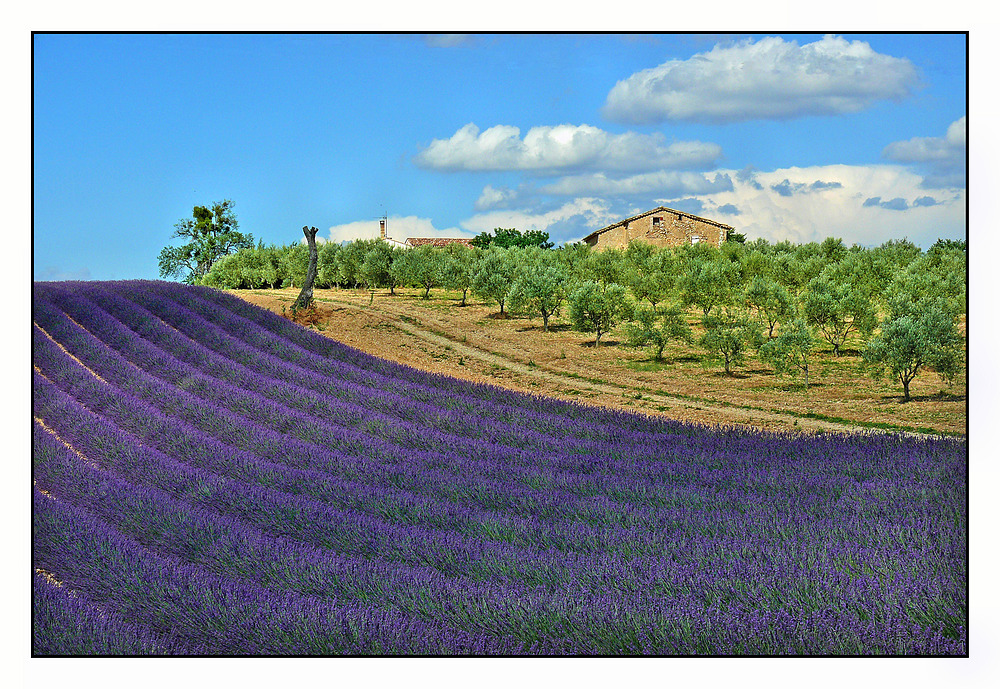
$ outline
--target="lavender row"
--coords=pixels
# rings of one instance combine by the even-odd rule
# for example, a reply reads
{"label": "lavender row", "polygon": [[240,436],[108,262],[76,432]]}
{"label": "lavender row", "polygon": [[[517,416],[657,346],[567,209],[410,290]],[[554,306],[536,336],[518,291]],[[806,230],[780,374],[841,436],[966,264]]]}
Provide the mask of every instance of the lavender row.
{"label": "lavender row", "polygon": [[[622,600],[616,595],[590,593],[567,586],[558,596],[511,586],[492,587],[477,583],[457,587],[427,576],[413,578],[361,564],[349,569],[320,552],[265,537],[228,520],[213,519],[202,510],[187,508],[152,491],[137,490],[86,466],[64,450],[62,468],[51,475],[56,485],[48,484],[59,499],[67,493],[143,536],[146,543],[160,543],[162,552],[198,559],[210,571],[244,574],[271,586],[282,584],[320,597],[341,596],[346,588],[365,595],[368,606],[388,601],[458,625],[495,631],[501,627],[527,645],[552,642],[552,647],[590,653],[641,652],[645,653],[742,652],[857,652],[879,652],[878,634],[898,647],[881,647],[881,652],[911,652],[915,641],[928,641],[938,645],[924,653],[955,645],[944,636],[914,624],[891,619],[861,624],[851,610],[877,612],[878,587],[862,580],[864,596],[854,596],[844,604],[843,592],[807,590],[765,577],[766,586],[760,587],[760,572],[743,572],[745,588],[770,595],[772,605],[761,607],[758,597],[734,596],[717,582],[666,598],[643,591]],[[724,601],[729,612],[742,609],[741,620],[766,624],[765,634],[752,646],[739,636],[740,627],[732,617],[718,620],[715,605]],[[826,647],[802,647],[802,620],[823,621],[824,630],[811,629],[810,645],[822,640]],[[44,454],[58,454],[59,447],[49,434],[39,430],[37,434]],[[798,589],[807,592],[794,616],[786,610]],[[685,568],[680,568],[678,583],[693,574]],[[774,626],[775,619],[786,627],[786,635]],[[836,610],[829,606],[838,602],[848,610]],[[890,633],[902,625],[906,635]],[[380,585],[375,574],[387,575]]]}
{"label": "lavender row", "polygon": [[115,614],[213,654],[244,655],[476,654],[481,655],[517,654],[528,651],[514,641],[493,636],[467,634],[443,624],[384,609],[373,609],[366,605],[298,594],[206,572],[198,566],[185,564],[146,548],[83,510],[34,491],[34,551],[37,564],[71,588],[84,592],[91,600]]}
{"label": "lavender row", "polygon": [[32,656],[69,656],[80,655],[103,656],[194,655],[204,653],[202,648],[180,643],[166,635],[154,633],[148,628],[101,609],[81,593],[53,580],[39,571],[33,575],[32,592]]}
{"label": "lavender row", "polygon": [[[591,542],[591,548],[596,548],[605,541],[628,543],[634,545],[630,540],[621,541],[618,537],[622,535],[621,531],[612,529],[613,537],[608,537],[606,531],[597,536],[600,540],[594,541],[594,531],[590,529],[590,535],[587,534],[587,530],[577,525],[573,525],[572,530],[576,539],[584,538]],[[669,526],[677,528],[698,517],[697,511],[693,514],[689,511],[681,509],[663,515],[658,527]],[[510,527],[510,520],[501,517],[490,522],[490,528],[493,535],[520,540],[518,531],[515,527],[512,533]],[[703,531],[709,531],[716,535],[723,535],[728,515],[724,512],[717,510],[714,514],[717,523],[703,522],[699,528]],[[550,525],[543,525],[540,529],[537,525],[528,523],[526,527],[534,532],[533,538],[539,538],[545,539],[552,537],[559,539],[564,538],[564,533],[560,529],[546,528]],[[823,510],[825,505],[819,500],[817,512]],[[611,512],[616,506],[612,504],[605,514]],[[678,511],[681,515],[678,520]],[[385,500],[381,504],[387,504]],[[521,525],[526,524],[522,520]],[[641,524],[638,526],[649,526]],[[538,534],[549,534],[540,536]],[[715,479],[716,484],[720,483]]]}
{"label": "lavender row", "polygon": [[[607,526],[599,532],[572,524],[572,539],[588,549],[596,549],[604,543],[624,544],[631,548],[642,546],[643,551],[657,547],[657,541],[649,542],[651,524],[648,510],[636,517],[634,513],[617,517],[614,513],[621,508],[621,504],[598,504],[593,507],[604,507],[603,513],[591,512],[600,521],[600,517],[616,519],[624,524],[631,517],[630,527],[632,532],[639,528],[639,538],[621,538],[629,534],[619,529],[610,528],[610,537]],[[697,520],[701,532],[709,532],[717,537],[727,534],[734,512],[718,508],[706,515],[684,506],[686,495],[674,495],[674,508],[661,511],[652,517],[655,521],[651,527],[668,534]],[[566,533],[565,528],[553,528],[552,523],[539,526],[536,522],[515,521],[503,515],[492,515],[488,522],[477,522],[473,519],[466,519],[463,523],[475,533],[479,533],[485,528],[490,536],[521,541],[528,532],[532,542],[556,538],[561,543],[565,543]],[[404,515],[408,513],[413,514],[412,503],[407,508],[407,495],[404,500],[400,494],[387,499],[383,493],[381,500],[376,495],[376,502],[382,514]],[[740,513],[747,513],[748,503],[755,503],[755,511],[766,510],[775,507],[774,497],[765,502],[754,500],[752,491],[749,495],[737,494],[727,501],[741,506]],[[438,506],[426,504],[415,512],[425,519],[436,511],[440,516],[434,522],[439,525],[443,524],[449,511]],[[148,416],[140,412],[125,410],[125,418],[144,418]],[[813,511],[821,515],[829,506],[819,499]],[[827,529],[829,525],[823,522],[810,524],[810,528]],[[266,470],[266,476],[272,477],[281,475],[271,470]],[[758,515],[756,519],[758,528],[764,526]],[[462,510],[454,509],[451,514],[460,514]],[[704,501],[705,496],[695,496],[700,501]]]}
{"label": "lavender row", "polygon": [[[194,314],[160,313],[152,319],[141,308],[110,304],[114,298],[101,299],[101,308],[70,296],[58,299],[59,307],[69,310],[74,318],[114,347],[134,361],[160,362],[165,350],[193,367],[179,372],[176,366],[153,371],[165,379],[192,381],[200,372],[209,378],[197,378],[212,387],[211,377],[220,377],[236,387],[248,390],[309,414],[363,431],[375,432],[410,446],[450,446],[455,452],[467,447],[471,452],[496,451],[498,444],[541,450],[553,447],[556,439],[497,420],[444,410],[438,406],[411,402],[392,392],[362,387],[341,380],[334,383],[315,373],[297,374],[293,384],[284,381],[289,369],[278,364],[276,357],[265,355],[255,358],[244,350],[235,354],[237,361],[217,354],[172,329],[177,326],[190,333],[202,331],[202,340],[213,343],[214,350],[223,351],[233,339]],[[625,443],[620,439],[607,438],[600,443],[560,438],[558,442],[561,454],[586,453],[589,457],[599,453],[638,460],[648,452],[644,448],[650,436],[629,437]],[[100,316],[105,306],[131,330]],[[133,341],[139,331],[148,341]],[[435,432],[434,427],[447,427],[448,433]]]}
{"label": "lavender row", "polygon": [[[798,581],[808,584],[804,590],[802,605],[815,613],[817,600],[827,605],[848,605],[848,612],[869,614],[883,604],[879,596],[884,593],[871,583],[858,590],[847,570],[829,569],[825,582],[830,589],[823,593],[810,580],[814,568],[825,563],[809,564],[786,544],[745,542],[732,544],[724,539],[713,538],[706,541],[697,538],[690,544],[681,539],[673,545],[684,554],[679,561],[676,557],[652,561],[629,561],[606,562],[604,567],[594,567],[595,562],[588,563],[581,569],[563,567],[549,572],[548,583],[566,582],[572,586],[584,585],[593,592],[603,585],[622,591],[649,590],[660,596],[691,598],[702,603],[725,601],[728,606],[734,604],[734,596],[746,606],[747,599],[773,607],[782,605],[799,586],[789,586]],[[892,583],[893,589],[903,594],[907,605],[912,606],[915,601],[929,600],[940,608],[941,604],[928,597],[898,576]],[[491,573],[491,579],[506,573],[516,572],[522,578],[538,580],[514,561],[505,568]],[[762,568],[752,555],[755,551],[774,553]],[[744,589],[720,591],[720,582],[743,582]],[[861,554],[876,570],[889,566]],[[921,582],[935,581],[927,572],[917,571],[917,577]],[[644,570],[650,576],[643,582],[636,576],[636,569]],[[711,548],[719,548],[720,554],[714,567]],[[723,554],[739,554],[743,557],[729,562]],[[937,583],[938,589],[947,589],[949,579]],[[883,622],[895,620],[883,611]],[[797,532],[795,538],[800,541],[803,535]],[[850,557],[860,554],[845,552]],[[865,596],[857,601],[858,593]],[[827,542],[828,548],[836,544]]]}
{"label": "lavender row", "polygon": [[[279,356],[286,356],[290,342],[296,349],[294,358],[322,368],[332,360],[344,362],[367,375],[373,376],[413,397],[432,403],[440,396],[445,397],[449,404],[462,405],[472,413],[490,416],[508,414],[518,422],[530,425],[536,421],[568,425],[576,435],[600,439],[620,431],[673,434],[690,432],[690,428],[675,422],[612,410],[599,409],[530,394],[513,392],[495,386],[474,383],[423,371],[372,356],[299,327],[268,311],[251,305],[234,296],[208,288],[178,288],[176,284],[161,282],[119,283],[121,293],[156,293],[189,307],[236,335]],[[208,302],[216,306],[214,310],[207,309]],[[503,408],[498,415],[489,410]],[[430,391],[431,395],[421,394],[421,389]],[[548,425],[538,428],[544,432]]]}

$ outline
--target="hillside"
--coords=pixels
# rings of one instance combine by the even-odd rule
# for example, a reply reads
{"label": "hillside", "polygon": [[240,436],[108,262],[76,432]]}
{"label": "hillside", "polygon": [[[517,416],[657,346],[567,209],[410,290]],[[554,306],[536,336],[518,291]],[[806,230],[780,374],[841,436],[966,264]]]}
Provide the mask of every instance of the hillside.
{"label": "hillside", "polygon": [[[319,289],[315,292],[321,313],[320,333],[369,353],[425,370],[523,392],[709,425],[733,425],[780,431],[861,431],[876,430],[963,435],[966,431],[966,387],[963,373],[951,386],[944,383],[932,372],[922,372],[913,383],[913,402],[903,404],[899,384],[891,380],[874,381],[860,368],[860,341],[851,340],[844,356],[835,357],[826,345],[815,352],[809,391],[804,390],[801,379],[776,377],[768,366],[753,358],[732,377],[722,375],[721,366],[703,361],[704,352],[694,345],[673,345],[667,348],[663,364],[652,361],[649,352],[624,348],[620,334],[612,333],[598,348],[593,347],[593,335],[574,332],[566,320],[555,317],[549,332],[543,332],[540,318],[495,319],[496,307],[469,298],[467,307],[456,306],[462,295],[437,289],[427,301],[418,296],[423,290],[398,288],[394,296],[385,291]],[[293,302],[298,290],[238,290],[230,293],[279,314]],[[693,316],[690,323],[697,333],[700,321]]]}
{"label": "hillside", "polygon": [[889,434],[811,436],[702,426],[525,394],[422,371],[363,353],[223,292],[171,283],[36,283],[33,298],[33,650],[34,654],[389,655],[967,654],[967,602],[965,441]]}

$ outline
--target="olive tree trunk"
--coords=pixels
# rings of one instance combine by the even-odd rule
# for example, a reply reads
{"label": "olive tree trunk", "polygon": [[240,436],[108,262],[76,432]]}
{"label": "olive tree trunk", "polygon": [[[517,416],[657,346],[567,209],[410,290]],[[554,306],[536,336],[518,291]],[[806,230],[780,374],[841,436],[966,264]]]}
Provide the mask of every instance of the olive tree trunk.
{"label": "olive tree trunk", "polygon": [[318,231],[317,227],[307,227],[303,226],[303,232],[308,242],[309,254],[309,265],[306,277],[301,291],[294,303],[292,307],[293,311],[308,308],[313,300],[313,287],[317,274],[318,253],[315,238]]}

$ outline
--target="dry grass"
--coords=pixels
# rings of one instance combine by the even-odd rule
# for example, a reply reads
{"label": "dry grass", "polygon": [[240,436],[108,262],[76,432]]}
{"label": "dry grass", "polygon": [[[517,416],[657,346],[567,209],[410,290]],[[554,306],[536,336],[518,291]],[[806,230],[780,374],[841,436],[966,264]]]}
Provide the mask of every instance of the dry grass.
{"label": "dry grass", "polygon": [[[901,388],[891,380],[874,381],[861,369],[860,340],[849,340],[841,357],[835,357],[826,343],[815,352],[810,371],[810,389],[805,391],[801,378],[782,378],[753,356],[730,377],[696,345],[675,345],[664,351],[664,362],[653,361],[648,351],[624,349],[620,333],[609,332],[595,348],[593,335],[574,332],[564,318],[552,317],[549,332],[543,332],[540,318],[495,319],[496,306],[470,300],[465,308],[458,308],[460,294],[434,289],[429,300],[420,299],[421,290],[397,289],[395,295],[347,290],[315,290],[319,314],[310,324],[331,337],[359,349],[421,369],[527,392],[709,424],[744,424],[749,414],[751,425],[780,430],[822,430],[821,420],[878,428],[957,434],[966,433],[966,390],[964,370],[953,385],[946,385],[931,371],[922,372],[911,385],[912,402],[903,404]],[[296,290],[234,291],[235,295],[280,314],[297,296]],[[689,322],[697,330],[699,321],[693,313]]]}

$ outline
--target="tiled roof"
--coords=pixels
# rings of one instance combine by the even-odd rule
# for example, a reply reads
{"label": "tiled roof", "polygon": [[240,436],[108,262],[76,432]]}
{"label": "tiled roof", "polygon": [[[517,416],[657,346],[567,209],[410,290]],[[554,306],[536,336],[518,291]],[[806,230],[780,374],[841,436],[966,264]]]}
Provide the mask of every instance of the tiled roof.
{"label": "tiled roof", "polygon": [[452,244],[463,244],[467,246],[471,246],[471,239],[463,238],[407,238],[406,244],[414,247],[426,245],[431,245],[437,247],[443,247]]}
{"label": "tiled roof", "polygon": [[593,232],[584,239],[586,241],[613,228],[633,221],[645,216],[658,212],[662,212],[671,213],[688,217],[715,226],[726,229],[734,229],[732,226],[709,219],[662,206],[656,208],[617,222]]}

